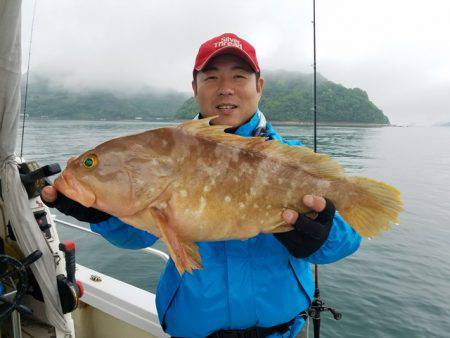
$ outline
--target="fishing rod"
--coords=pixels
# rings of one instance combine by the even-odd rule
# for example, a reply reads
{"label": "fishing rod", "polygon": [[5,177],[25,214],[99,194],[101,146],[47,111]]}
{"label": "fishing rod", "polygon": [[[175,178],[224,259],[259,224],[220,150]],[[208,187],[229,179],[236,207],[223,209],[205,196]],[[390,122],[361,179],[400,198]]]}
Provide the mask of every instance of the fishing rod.
{"label": "fishing rod", "polygon": [[[333,308],[325,306],[325,304],[320,295],[318,269],[318,265],[314,263],[314,273],[315,287],[314,296],[308,314],[312,318],[313,324],[314,338],[320,338],[321,314],[322,312],[327,311],[331,312],[335,320],[339,320],[342,318],[342,314],[337,311]],[[313,64],[313,95],[314,131],[313,136],[314,152],[317,152],[317,79],[316,46],[316,11],[315,0],[313,0],[313,53],[314,57]]]}
{"label": "fishing rod", "polygon": [[[316,29],[315,6],[315,0],[313,0],[313,22],[312,20],[313,28],[313,101],[314,123],[314,134],[313,132],[314,138],[313,142],[314,144],[314,152],[317,152],[317,97],[316,92],[317,94],[316,72]],[[316,271],[317,269],[317,265],[315,265]]]}
{"label": "fishing rod", "polygon": [[37,1],[35,0],[34,4],[32,21],[31,28],[29,46],[28,60],[27,67],[27,73],[25,91],[24,103],[23,116],[22,128],[21,143],[20,157],[22,158],[23,154],[24,136],[25,128],[25,120],[26,118],[27,106],[28,90],[30,66],[31,50],[33,33],[34,27],[36,8]]}

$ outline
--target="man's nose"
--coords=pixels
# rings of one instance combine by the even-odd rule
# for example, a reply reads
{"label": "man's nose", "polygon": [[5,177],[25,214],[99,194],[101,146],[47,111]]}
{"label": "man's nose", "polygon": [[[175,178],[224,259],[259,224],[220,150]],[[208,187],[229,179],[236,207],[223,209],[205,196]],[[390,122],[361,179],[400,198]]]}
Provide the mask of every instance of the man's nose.
{"label": "man's nose", "polygon": [[218,94],[220,96],[229,96],[234,94],[234,90],[229,81],[223,80],[222,80],[219,87]]}

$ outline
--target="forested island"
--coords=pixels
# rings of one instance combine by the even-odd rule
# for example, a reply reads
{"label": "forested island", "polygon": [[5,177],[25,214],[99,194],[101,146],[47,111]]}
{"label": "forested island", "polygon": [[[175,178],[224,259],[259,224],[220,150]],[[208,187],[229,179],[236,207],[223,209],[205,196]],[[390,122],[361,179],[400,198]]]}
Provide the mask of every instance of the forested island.
{"label": "forested island", "polygon": [[[260,108],[271,121],[295,121],[308,122],[312,121],[313,109],[313,75],[296,72],[280,71],[270,71],[263,74],[265,80],[264,91],[260,103]],[[322,76],[318,75],[317,80],[317,109],[319,122],[336,122],[389,124],[389,120],[378,107],[370,101],[366,92],[358,88],[348,89],[341,85],[328,80]],[[176,118],[190,118],[193,113],[199,111],[194,99],[190,97],[176,113]]]}
{"label": "forested island", "polygon": [[[193,117],[198,110],[195,100],[187,94],[174,91],[159,91],[148,89],[142,89],[139,93],[131,94],[103,91],[86,91],[74,92],[51,84],[50,80],[41,78],[30,83],[29,89],[27,113],[32,117],[40,117],[72,119],[105,119],[110,120],[133,119],[151,120],[156,118],[163,119],[188,119]],[[280,71],[268,71],[263,73],[265,81],[264,92],[260,104],[260,108],[271,121],[281,121],[312,122],[313,93],[313,75],[296,72]],[[319,122],[360,123],[389,124],[389,120],[375,104],[370,101],[366,92],[358,88],[347,88],[318,75],[318,86],[317,109]]]}
{"label": "forested island", "polygon": [[[125,93],[101,90],[89,90],[75,91],[66,89],[53,83],[48,79],[40,77],[29,84],[28,94],[27,113],[32,117],[42,117],[62,119],[107,120],[113,120],[136,119],[149,120],[157,118],[166,119],[172,119],[175,111],[187,100],[190,94],[173,91],[162,91],[149,88],[144,88],[136,93]],[[24,81],[22,81],[22,101],[24,98]]]}

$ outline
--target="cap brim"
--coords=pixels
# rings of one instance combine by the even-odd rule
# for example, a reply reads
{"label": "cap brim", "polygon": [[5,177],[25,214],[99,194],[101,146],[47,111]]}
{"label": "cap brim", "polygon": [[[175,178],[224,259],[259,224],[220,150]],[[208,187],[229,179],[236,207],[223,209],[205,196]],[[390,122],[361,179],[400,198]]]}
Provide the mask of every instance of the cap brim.
{"label": "cap brim", "polygon": [[195,67],[194,70],[199,71],[201,71],[208,63],[211,59],[219,55],[226,54],[230,54],[235,55],[241,58],[247,63],[249,64],[254,71],[258,73],[260,72],[259,68],[254,62],[250,56],[243,50],[237,47],[229,46],[217,50],[210,55],[199,67]]}

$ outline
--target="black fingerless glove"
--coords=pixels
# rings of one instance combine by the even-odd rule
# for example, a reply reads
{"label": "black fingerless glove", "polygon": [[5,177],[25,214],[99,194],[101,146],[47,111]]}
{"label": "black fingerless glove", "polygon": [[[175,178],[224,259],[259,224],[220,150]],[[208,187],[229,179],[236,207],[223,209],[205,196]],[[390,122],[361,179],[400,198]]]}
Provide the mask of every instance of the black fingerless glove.
{"label": "black fingerless glove", "polygon": [[327,239],[332,226],[334,217],[336,210],[334,205],[330,200],[326,199],[326,206],[324,210],[318,214],[317,218],[313,220],[303,214],[300,214],[294,226],[294,230],[282,233],[274,233],[274,236],[287,248],[291,255],[298,258],[304,258],[309,256],[318,250],[324,243]]}
{"label": "black fingerless glove", "polygon": [[43,203],[49,207],[58,209],[58,210],[66,215],[71,216],[82,222],[86,222],[95,224],[106,220],[112,216],[95,208],[88,208],[58,192],[57,199],[53,202],[47,202],[41,197]]}

